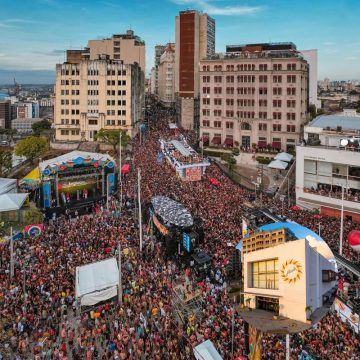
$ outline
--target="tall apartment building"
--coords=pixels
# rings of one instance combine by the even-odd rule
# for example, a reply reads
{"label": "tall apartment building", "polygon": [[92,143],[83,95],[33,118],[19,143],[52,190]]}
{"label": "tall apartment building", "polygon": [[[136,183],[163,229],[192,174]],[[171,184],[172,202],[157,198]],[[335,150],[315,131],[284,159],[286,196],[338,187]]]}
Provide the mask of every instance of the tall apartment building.
{"label": "tall apartment building", "polygon": [[39,118],[39,102],[37,101],[32,102],[17,103],[16,106],[16,114],[18,119],[31,118]]}
{"label": "tall apartment building", "polygon": [[290,43],[278,44],[256,44],[233,46],[227,46],[227,53],[223,55],[216,55],[200,62],[200,81],[201,93],[200,108],[201,125],[200,134],[203,140],[203,145],[234,146],[237,141],[241,146],[249,148],[254,144],[261,148],[268,147],[287,150],[294,149],[302,135],[303,125],[306,121],[308,108],[308,77],[309,71],[308,64],[296,50],[295,44]]}
{"label": "tall apartment building", "polygon": [[93,141],[97,132],[101,129],[122,129],[127,131],[131,137],[135,134],[143,117],[144,101],[144,71],[141,66],[145,67],[145,44],[129,30],[126,35],[113,35],[112,39],[98,40],[89,40],[88,47],[83,50],[68,50],[66,63],[56,65],[55,103],[54,107],[56,136],[56,141],[78,141],[82,140]]}
{"label": "tall apartment building", "polygon": [[7,129],[11,128],[11,101],[7,100],[1,100],[0,103],[0,127],[6,128]]}
{"label": "tall apartment building", "polygon": [[167,106],[171,106],[174,102],[175,96],[175,73],[175,43],[168,43],[163,53],[160,58],[158,70],[158,92],[159,98],[163,105]]}
{"label": "tall apartment building", "polygon": [[155,48],[154,68],[154,94],[157,96],[159,96],[159,73],[160,59],[165,50],[167,46],[168,45],[156,45]]}
{"label": "tall apartment building", "polygon": [[176,75],[175,80],[176,106],[177,120],[184,128],[191,129],[199,129],[200,123],[199,114],[199,95],[200,97],[199,65],[199,61],[215,53],[215,20],[206,14],[193,10],[187,11],[181,11],[176,18],[175,68]]}

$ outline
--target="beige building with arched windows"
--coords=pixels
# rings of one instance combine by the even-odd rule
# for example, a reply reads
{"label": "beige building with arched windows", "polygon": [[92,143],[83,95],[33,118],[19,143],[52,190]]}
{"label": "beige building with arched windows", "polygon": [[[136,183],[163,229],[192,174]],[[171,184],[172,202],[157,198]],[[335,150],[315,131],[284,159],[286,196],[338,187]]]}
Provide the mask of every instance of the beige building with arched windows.
{"label": "beige building with arched windows", "polygon": [[205,145],[232,146],[237,142],[243,147],[250,148],[255,144],[261,148],[267,147],[286,150],[294,149],[301,137],[303,125],[307,119],[308,99],[308,84],[309,68],[308,64],[297,50],[295,45],[291,43],[281,43],[277,44],[256,44],[233,46],[227,46],[227,54],[217,54],[200,62],[200,135]]}

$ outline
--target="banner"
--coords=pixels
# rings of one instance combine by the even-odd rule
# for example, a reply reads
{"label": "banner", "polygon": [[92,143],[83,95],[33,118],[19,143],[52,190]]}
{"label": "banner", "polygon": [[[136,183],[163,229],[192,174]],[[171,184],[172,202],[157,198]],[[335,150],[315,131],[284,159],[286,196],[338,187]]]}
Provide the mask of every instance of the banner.
{"label": "banner", "polygon": [[25,236],[35,237],[40,235],[43,231],[44,229],[44,225],[42,224],[31,224],[33,225],[28,225],[24,227],[24,230]]}
{"label": "banner", "polygon": [[186,181],[200,181],[202,177],[202,173],[200,165],[199,167],[186,168],[185,171],[185,177]]}
{"label": "banner", "polygon": [[243,217],[242,222],[242,233],[243,237],[247,235],[248,231],[247,223],[245,219]]}
{"label": "banner", "polygon": [[335,309],[337,313],[338,313],[340,317],[345,323],[348,322],[350,326],[354,329],[356,333],[359,333],[360,327],[359,315],[352,311],[352,309],[342,301],[338,298],[335,298]]}
{"label": "banner", "polygon": [[107,178],[108,194],[112,194],[114,192],[115,184],[115,174],[111,173],[113,174],[109,174],[108,173]]}
{"label": "banner", "polygon": [[42,186],[43,200],[43,208],[50,208],[51,206],[51,186],[49,182],[44,182]]}
{"label": "banner", "polygon": [[249,348],[250,346],[249,360],[261,360],[262,356],[262,333],[259,331],[254,327],[250,325],[249,326]]}

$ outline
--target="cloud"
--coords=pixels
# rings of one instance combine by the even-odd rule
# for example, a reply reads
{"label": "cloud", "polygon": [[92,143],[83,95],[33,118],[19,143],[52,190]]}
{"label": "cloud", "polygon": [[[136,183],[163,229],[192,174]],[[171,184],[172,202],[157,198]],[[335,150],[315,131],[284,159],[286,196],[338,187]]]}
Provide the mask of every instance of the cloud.
{"label": "cloud", "polygon": [[8,19],[4,20],[4,22],[12,24],[13,23],[20,23],[31,24],[40,23],[39,21],[27,19],[17,18],[11,18],[13,19]]}
{"label": "cloud", "polygon": [[231,6],[226,5],[224,6],[217,6],[213,5],[214,1],[208,0],[170,0],[174,3],[178,5],[188,5],[192,4],[197,7],[204,12],[210,15],[229,16],[234,16],[254,14],[259,12],[263,10],[263,6],[243,6],[239,5]]}
{"label": "cloud", "polygon": [[51,51],[34,51],[31,53],[35,54],[49,56],[56,56],[63,55],[65,51],[66,50],[55,49]]}

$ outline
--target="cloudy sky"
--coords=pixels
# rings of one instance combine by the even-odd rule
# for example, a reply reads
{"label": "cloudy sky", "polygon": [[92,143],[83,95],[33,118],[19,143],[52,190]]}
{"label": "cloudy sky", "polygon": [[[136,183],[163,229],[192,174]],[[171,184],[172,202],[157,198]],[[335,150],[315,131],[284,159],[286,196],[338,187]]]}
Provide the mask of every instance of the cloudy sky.
{"label": "cloudy sky", "polygon": [[[87,40],[108,37],[115,33],[124,33],[129,27],[146,42],[147,71],[153,65],[154,45],[174,41],[175,17],[180,10],[195,9],[206,12],[216,19],[216,51],[224,51],[226,44],[293,41],[299,49],[319,49],[319,78],[328,77],[335,80],[360,79],[360,0],[184,0],[4,0],[0,0],[0,70],[12,70],[1,72],[7,74],[35,70],[54,70],[56,63],[64,61],[64,49],[81,48],[87,45]],[[40,72],[33,72],[35,81]]]}

